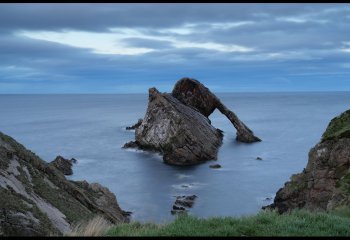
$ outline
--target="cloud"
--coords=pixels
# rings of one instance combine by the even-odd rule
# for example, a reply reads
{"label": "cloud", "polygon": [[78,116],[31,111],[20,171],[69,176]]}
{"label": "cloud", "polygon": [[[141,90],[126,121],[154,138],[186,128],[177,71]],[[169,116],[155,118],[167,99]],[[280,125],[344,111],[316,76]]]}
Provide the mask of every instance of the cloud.
{"label": "cloud", "polygon": [[[346,76],[350,59],[350,23],[348,18],[350,11],[348,4],[0,4],[0,92],[96,92],[131,91],[146,92],[148,87],[158,85],[169,90],[177,79],[183,76],[197,77],[205,83],[217,86],[223,85],[218,91],[242,89],[253,91],[293,88],[320,89],[315,79],[328,77],[329,84]],[[350,86],[340,84],[338,88],[350,90]],[[302,79],[308,82],[307,86],[301,83]]]}

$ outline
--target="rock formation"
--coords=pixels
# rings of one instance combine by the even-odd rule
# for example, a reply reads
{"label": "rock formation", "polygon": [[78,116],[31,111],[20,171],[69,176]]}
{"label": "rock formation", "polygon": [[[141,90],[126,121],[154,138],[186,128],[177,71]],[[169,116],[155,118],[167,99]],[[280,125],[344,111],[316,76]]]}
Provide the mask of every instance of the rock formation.
{"label": "rock formation", "polygon": [[274,203],[264,208],[275,208],[281,213],[298,208],[304,208],[310,210],[333,210],[344,205],[350,205],[350,109],[339,116],[333,119],[329,124],[319,143],[310,150],[308,163],[305,169],[299,174],[292,175],[291,180],[285,184],[283,188],[279,189],[274,200]]}
{"label": "rock formation", "polygon": [[176,214],[187,213],[189,207],[191,209],[194,204],[194,202],[197,197],[196,195],[191,195],[189,196],[177,196],[174,204],[171,211],[171,214]]}
{"label": "rock formation", "polygon": [[101,215],[112,223],[127,222],[128,220],[124,211],[120,209],[114,194],[107,189],[98,184],[89,184],[85,181],[69,181],[64,176],[56,167],[44,161],[10,137],[0,132],[0,235],[14,236],[61,235],[68,231],[73,223],[91,218],[97,214]]}
{"label": "rock formation", "polygon": [[217,108],[228,117],[237,129],[237,140],[245,142],[251,142],[260,141],[244,123],[240,121],[236,115],[225,107],[216,96],[195,79],[183,78],[177,82],[171,94],[165,93],[161,93],[155,88],[149,88],[149,101],[147,111],[143,120],[139,121],[135,129],[135,137],[136,141],[124,144],[124,148],[132,147],[159,152],[163,155],[164,162],[175,165],[191,165],[200,163],[207,160],[216,159],[218,150],[222,142],[222,131],[213,127],[207,117]]}
{"label": "rock formation", "polygon": [[237,130],[237,135],[236,139],[239,141],[248,143],[260,141],[262,140],[255,136],[254,136],[253,132],[238,118],[236,114],[228,109],[211,91],[198,81],[194,79],[188,78],[183,78],[176,83],[174,88],[172,92],[172,95],[187,106],[191,106],[195,108],[205,116],[208,117],[217,109],[228,118]]}
{"label": "rock formation", "polygon": [[149,89],[149,102],[147,112],[141,124],[135,131],[136,139],[136,143],[143,149],[148,149],[161,152],[165,163],[176,165],[190,165],[198,163],[205,160],[216,159],[218,149],[222,142],[222,133],[217,129],[210,125],[209,120],[200,113],[192,108],[183,104],[170,94],[160,92],[154,88]]}
{"label": "rock formation", "polygon": [[54,161],[50,162],[49,164],[55,167],[65,175],[72,175],[73,173],[72,167],[73,163],[76,163],[76,161],[73,157],[71,160],[66,159],[61,156],[57,156]]}

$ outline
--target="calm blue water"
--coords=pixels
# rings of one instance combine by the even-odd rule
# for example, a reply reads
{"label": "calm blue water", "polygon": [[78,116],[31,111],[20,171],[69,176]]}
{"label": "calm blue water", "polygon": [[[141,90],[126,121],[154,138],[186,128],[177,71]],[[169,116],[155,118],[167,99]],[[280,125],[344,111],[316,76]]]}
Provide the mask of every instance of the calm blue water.
{"label": "calm blue water", "polygon": [[[271,203],[266,198],[273,197],[275,193],[289,178],[291,174],[299,172],[306,166],[309,150],[318,142],[328,123],[333,117],[350,108],[350,93],[244,93],[218,94],[222,101],[232,110],[264,141],[248,145],[235,142],[235,130],[229,121],[217,111],[210,118],[214,126],[224,130],[224,139],[217,162],[212,161],[193,167],[175,167],[164,164],[158,155],[121,149],[124,143],[134,139],[134,132],[124,130],[126,126],[134,124],[138,118],[143,118],[147,105],[147,94],[121,95],[0,95],[0,131],[13,137],[47,161],[52,161],[58,154],[68,158],[75,158],[79,161],[74,167],[74,174],[70,179],[79,180],[85,179],[90,182],[98,182],[106,186],[116,194],[119,204],[124,210],[133,211],[133,220],[164,222],[173,219],[170,211],[176,195],[185,194],[196,194],[198,198],[190,213],[199,217],[218,216],[234,216],[254,214],[263,206]],[[222,165],[222,169],[210,169],[209,164],[218,163]],[[262,161],[256,160],[257,156],[263,157]]]}

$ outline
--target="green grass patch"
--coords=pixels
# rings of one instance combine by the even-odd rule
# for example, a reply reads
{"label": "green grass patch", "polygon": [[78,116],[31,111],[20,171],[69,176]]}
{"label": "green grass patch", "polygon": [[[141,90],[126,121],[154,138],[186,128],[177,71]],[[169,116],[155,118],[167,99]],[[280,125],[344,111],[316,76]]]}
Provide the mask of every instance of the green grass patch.
{"label": "green grass patch", "polygon": [[333,139],[337,139],[345,137],[349,138],[350,136],[350,110],[347,110],[347,111],[343,113],[339,116],[332,119],[322,137],[322,141]]}
{"label": "green grass patch", "polygon": [[339,216],[334,214],[320,213],[313,213],[303,210],[300,210],[289,213],[280,215],[273,211],[262,211],[256,215],[252,216],[238,217],[216,217],[205,219],[195,217],[187,215],[180,216],[171,223],[163,224],[157,224],[149,223],[143,224],[136,222],[128,224],[122,224],[114,226],[107,231],[107,236],[350,236],[350,218]]}

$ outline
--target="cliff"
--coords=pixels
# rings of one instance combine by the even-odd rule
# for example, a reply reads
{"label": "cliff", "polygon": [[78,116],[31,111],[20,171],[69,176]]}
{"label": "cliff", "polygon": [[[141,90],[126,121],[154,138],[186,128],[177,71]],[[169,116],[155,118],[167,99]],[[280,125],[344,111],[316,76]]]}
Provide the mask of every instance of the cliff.
{"label": "cliff", "polygon": [[96,183],[90,184],[85,181],[71,181],[66,179],[62,172],[52,164],[47,163],[10,137],[0,132],[0,235],[11,236],[28,236],[61,235],[69,231],[72,224],[92,217],[97,214],[102,216],[114,224],[129,221],[123,210],[119,207],[115,195],[106,188]]}
{"label": "cliff", "polygon": [[273,203],[267,207],[276,209],[281,213],[298,208],[304,208],[310,210],[332,210],[350,204],[350,113],[350,109],[337,117],[332,119],[322,137],[321,141],[309,151],[309,159],[306,168],[299,174],[292,175],[291,180],[285,184],[283,188],[279,189]]}

